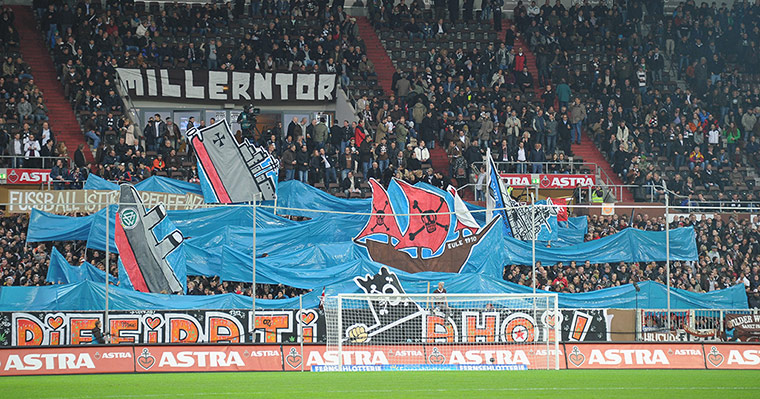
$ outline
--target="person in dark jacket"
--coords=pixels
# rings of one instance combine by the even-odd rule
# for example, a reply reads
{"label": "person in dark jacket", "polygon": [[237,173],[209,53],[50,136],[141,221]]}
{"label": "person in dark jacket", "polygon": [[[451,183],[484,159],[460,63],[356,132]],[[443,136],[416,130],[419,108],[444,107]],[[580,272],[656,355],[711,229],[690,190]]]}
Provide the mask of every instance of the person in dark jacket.
{"label": "person in dark jacket", "polygon": [[346,178],[344,178],[341,184],[341,188],[346,196],[347,198],[351,198],[352,193],[356,198],[361,196],[360,184],[358,180],[354,177],[353,172],[349,171]]}
{"label": "person in dark jacket", "polygon": [[540,143],[535,143],[533,149],[530,154],[529,160],[532,164],[532,173],[543,173],[544,165],[546,161],[546,157],[544,152]]}
{"label": "person in dark jacket", "polygon": [[557,126],[559,143],[558,147],[568,156],[572,155],[571,150],[571,137],[572,125],[568,119],[567,114],[563,114],[562,117]]}
{"label": "person in dark jacket", "polygon": [[359,154],[360,162],[362,169],[363,176],[367,176],[367,173],[370,168],[372,160],[372,155],[373,149],[371,136],[367,136],[363,141],[359,147]]}
{"label": "person in dark jacket", "polygon": [[296,169],[298,173],[298,180],[304,183],[308,184],[308,174],[310,158],[306,145],[302,145],[301,150],[296,153]]}
{"label": "person in dark jacket", "polygon": [[283,153],[281,160],[281,164],[285,172],[285,180],[293,180],[295,176],[296,164],[297,164],[296,155],[296,148],[295,144],[291,144],[289,148]]}
{"label": "person in dark jacket", "polygon": [[86,166],[86,162],[85,157],[83,151],[84,146],[83,144],[79,144],[77,149],[74,154],[74,164],[79,168],[85,167]]}
{"label": "person in dark jacket", "polygon": [[435,142],[437,138],[437,133],[439,130],[437,118],[433,117],[432,112],[428,110],[425,117],[422,121],[420,125],[420,136],[421,140],[425,142],[430,150],[435,148]]}
{"label": "person in dark jacket", "polygon": [[323,172],[322,160],[319,154],[319,151],[315,149],[313,151],[309,161],[309,175],[308,184],[313,185],[321,180],[319,176],[322,176]]}
{"label": "person in dark jacket", "polygon": [[95,344],[105,344],[105,337],[101,330],[101,323],[98,319],[98,322],[97,320],[95,326],[91,331],[92,339],[92,343]]}

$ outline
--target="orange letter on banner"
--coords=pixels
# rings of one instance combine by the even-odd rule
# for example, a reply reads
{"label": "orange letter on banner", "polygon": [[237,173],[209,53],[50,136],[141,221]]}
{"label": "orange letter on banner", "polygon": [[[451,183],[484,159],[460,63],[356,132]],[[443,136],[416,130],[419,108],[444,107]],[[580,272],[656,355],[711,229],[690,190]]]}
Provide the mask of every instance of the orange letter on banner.
{"label": "orange letter on banner", "polygon": [[584,331],[589,320],[588,318],[584,316],[579,314],[575,320],[575,324],[573,327],[572,336],[572,340],[579,341],[581,340]]}
{"label": "orange letter on banner", "polygon": [[135,341],[134,337],[121,337],[120,334],[121,331],[132,331],[139,332],[139,322],[137,317],[133,319],[111,319],[110,323],[111,343],[134,343]]}
{"label": "orange letter on banner", "polygon": [[71,318],[70,321],[70,332],[71,336],[70,343],[72,345],[78,345],[84,342],[92,342],[92,337],[83,338],[80,333],[83,331],[88,331],[93,329],[98,319],[94,318]]}
{"label": "orange letter on banner", "polygon": [[171,343],[196,343],[199,339],[199,332],[197,326],[189,320],[177,318],[172,318],[170,321]]}
{"label": "orange letter on banner", "polygon": [[254,325],[256,330],[263,329],[265,332],[265,342],[270,343],[277,343],[277,330],[287,328],[289,325],[289,315],[276,315],[274,316],[256,316]]}
{"label": "orange letter on banner", "polygon": [[304,327],[302,328],[303,338],[303,342],[308,343],[314,342],[314,333],[313,331],[314,327]]}
{"label": "orange letter on banner", "polygon": [[486,342],[495,342],[496,316],[488,315],[484,316],[485,322],[485,327],[481,329],[477,327],[477,316],[467,316],[465,324],[467,329],[466,334],[469,342],[476,342],[476,337],[486,337]]}
{"label": "orange letter on banner", "polygon": [[16,322],[16,337],[17,341],[14,345],[19,346],[38,346],[42,344],[43,340],[43,332],[41,326],[33,320],[19,318]]}
{"label": "orange letter on banner", "polygon": [[213,343],[222,342],[240,342],[241,333],[237,325],[233,321],[226,318],[216,316],[208,318],[209,328],[209,342]]}
{"label": "orange letter on banner", "polygon": [[[453,326],[449,323],[447,323],[444,317],[432,315],[427,315],[426,320],[426,329],[427,337],[426,341],[430,343],[435,342],[454,342],[455,338],[455,334]],[[445,332],[439,332],[435,329],[439,326],[443,327]]]}

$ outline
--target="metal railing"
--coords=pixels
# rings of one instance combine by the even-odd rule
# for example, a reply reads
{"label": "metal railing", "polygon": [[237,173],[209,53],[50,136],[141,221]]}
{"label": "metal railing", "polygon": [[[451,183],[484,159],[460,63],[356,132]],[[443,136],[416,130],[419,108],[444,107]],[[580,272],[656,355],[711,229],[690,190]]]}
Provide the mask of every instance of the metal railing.
{"label": "metal railing", "polygon": [[45,169],[52,169],[58,159],[63,161],[65,165],[70,165],[73,160],[69,157],[52,157],[44,156],[32,157],[9,155],[0,155],[0,166],[8,168],[22,168]]}
{"label": "metal railing", "polygon": [[[543,168],[542,174],[550,174],[554,173],[548,168],[552,165],[556,165],[568,167],[568,172],[571,174],[580,174],[585,169],[596,175],[597,171],[602,169],[595,163],[574,161],[574,160],[570,158],[564,161],[547,161],[538,163],[527,161],[523,162],[515,161],[493,161],[499,171],[503,173],[530,174],[539,172],[532,172],[532,165],[540,164]],[[473,165],[478,168],[486,163],[483,160],[482,162],[474,162]]]}
{"label": "metal railing", "polygon": [[[618,190],[614,195],[615,199],[619,200],[623,197],[622,192],[626,186],[616,185],[610,175],[601,167],[597,163],[581,161],[576,161],[573,157],[569,157],[564,161],[547,161],[539,163],[543,168],[542,173],[546,174],[559,173],[581,174],[583,170],[587,170],[596,177],[596,184],[603,187],[617,186]],[[504,173],[511,173],[532,174],[532,165],[537,163],[526,161],[527,162],[509,161],[494,161],[498,170]],[[560,172],[551,171],[549,167],[553,165],[564,166],[570,168],[566,171]],[[484,165],[484,162],[477,162],[472,164],[479,170],[480,165]]]}
{"label": "metal railing", "polygon": [[132,100],[129,94],[128,88],[127,88],[122,80],[119,75],[117,70],[115,80],[117,84],[117,89],[124,104],[126,110],[125,115],[128,116],[134,126],[139,129],[142,125],[140,122],[139,113]]}
{"label": "metal railing", "polygon": [[727,314],[751,315],[760,315],[760,309],[705,309],[671,310],[670,314],[671,327],[667,328],[668,314],[667,309],[639,309],[636,319],[637,325],[637,341],[726,341],[724,320]]}

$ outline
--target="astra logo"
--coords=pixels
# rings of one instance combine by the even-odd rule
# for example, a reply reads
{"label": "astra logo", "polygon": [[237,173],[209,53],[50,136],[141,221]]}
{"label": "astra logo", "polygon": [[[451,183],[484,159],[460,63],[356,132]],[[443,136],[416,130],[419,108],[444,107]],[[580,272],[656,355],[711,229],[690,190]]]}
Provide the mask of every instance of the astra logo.
{"label": "astra logo", "polygon": [[625,364],[626,365],[666,365],[671,364],[663,350],[657,349],[652,351],[643,349],[611,349],[605,350],[593,349],[589,357],[588,364],[613,365]]}
{"label": "astra logo", "polygon": [[89,354],[85,353],[76,354],[70,353],[55,353],[51,354],[28,354],[23,356],[14,354],[9,355],[7,360],[2,370],[7,371],[15,370],[22,371],[47,370],[75,370],[84,368],[91,369],[95,368],[93,361]]}

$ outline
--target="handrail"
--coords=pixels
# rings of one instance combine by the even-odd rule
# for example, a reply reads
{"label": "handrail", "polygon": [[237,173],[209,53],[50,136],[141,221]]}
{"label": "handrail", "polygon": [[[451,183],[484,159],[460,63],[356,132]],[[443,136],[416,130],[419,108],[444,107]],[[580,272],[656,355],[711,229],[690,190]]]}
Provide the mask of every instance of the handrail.
{"label": "handrail", "polygon": [[[23,163],[29,161],[42,160],[41,165],[38,169],[51,169],[55,164],[57,159],[63,160],[69,166],[72,162],[72,158],[65,156],[59,156],[55,157],[49,156],[39,156],[11,155],[0,155],[0,161],[6,159],[10,159],[12,162],[12,166],[7,166],[10,168],[23,168]],[[53,160],[52,165],[46,168],[46,160]]]}
{"label": "handrail", "polygon": [[[582,169],[584,165],[592,166],[595,171],[601,169],[597,163],[582,161],[576,161],[571,159],[567,159],[564,161],[550,161],[540,162],[539,164],[546,166],[551,165],[565,165],[570,167],[570,174],[575,173]],[[506,165],[532,165],[538,162],[524,161],[525,162],[517,161],[493,161],[499,170],[499,166]],[[484,165],[486,161],[482,161],[478,162],[475,162],[471,165],[476,166]],[[551,174],[551,172],[545,170],[542,174]],[[531,172],[527,171],[523,174],[531,174]],[[506,173],[519,173],[517,172],[503,172]],[[592,169],[590,166],[588,169]]]}
{"label": "handrail", "polygon": [[125,106],[128,110],[129,118],[134,126],[138,127],[141,126],[139,114],[129,94],[128,89],[120,77],[118,71],[116,71],[115,79],[117,83],[117,90],[125,104]]}

